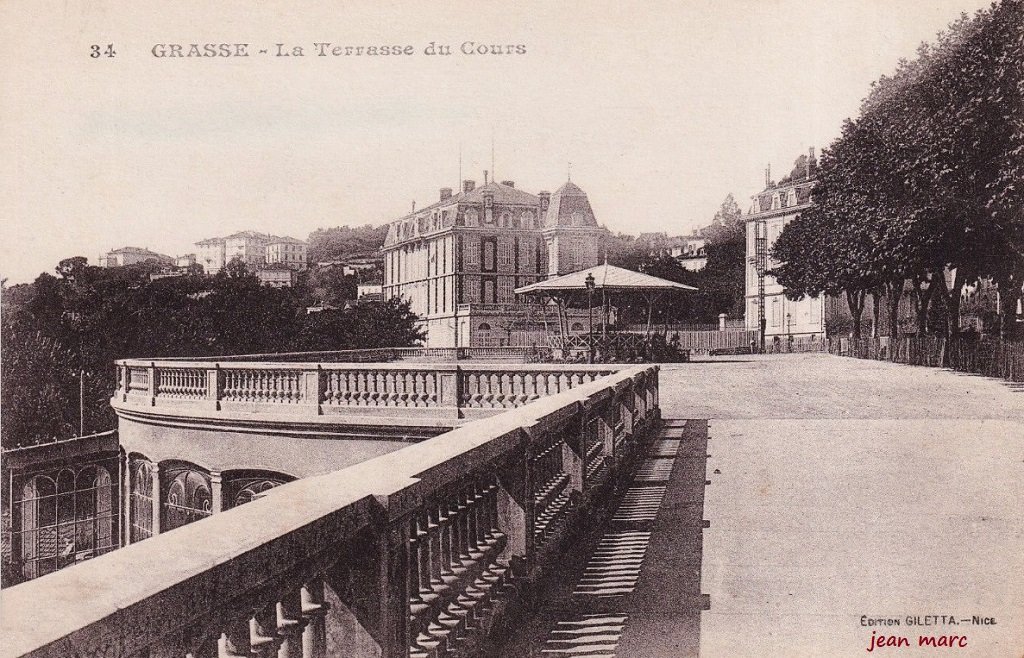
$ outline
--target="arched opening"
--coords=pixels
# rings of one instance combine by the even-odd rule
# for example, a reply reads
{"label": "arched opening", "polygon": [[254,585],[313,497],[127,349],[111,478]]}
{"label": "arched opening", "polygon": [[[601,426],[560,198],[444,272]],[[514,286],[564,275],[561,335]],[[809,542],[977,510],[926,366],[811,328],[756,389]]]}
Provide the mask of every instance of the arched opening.
{"label": "arched opening", "polygon": [[584,331],[584,327],[582,323],[578,322],[574,322],[571,326],[570,330],[574,332],[582,332]]}
{"label": "arched opening", "polygon": [[491,327],[488,323],[484,322],[483,322],[479,324],[478,329],[480,331],[491,331]]}
{"label": "arched opening", "polygon": [[228,505],[225,507],[236,508],[254,500],[263,493],[288,482],[295,480],[292,476],[268,471],[244,471],[232,475],[227,482]]}
{"label": "arched opening", "polygon": [[29,479],[23,486],[21,505],[22,509],[22,530],[21,543],[22,575],[26,578],[34,578],[56,570],[57,543],[56,538],[56,503],[56,482],[49,477],[40,475]]}
{"label": "arched opening", "polygon": [[60,469],[55,478],[45,475],[36,475],[23,484],[20,505],[20,543],[21,575],[29,580],[114,549],[114,519],[112,482],[108,471],[101,466],[87,465],[76,472],[69,468]]}
{"label": "arched opening", "polygon": [[267,491],[281,485],[294,480],[294,477],[281,473],[269,471],[240,471],[230,474],[225,474],[225,484],[227,496],[226,508],[233,508],[251,502]]}
{"label": "arched opening", "polygon": [[146,539],[152,536],[153,525],[152,521],[153,501],[152,478],[152,468],[149,462],[143,459],[131,460],[130,470],[131,474],[131,485],[129,515],[129,527],[130,539],[132,543]]}
{"label": "arched opening", "polygon": [[163,485],[161,531],[168,531],[212,515],[212,499],[209,475],[198,467],[188,463],[174,463],[165,467],[167,475]]}

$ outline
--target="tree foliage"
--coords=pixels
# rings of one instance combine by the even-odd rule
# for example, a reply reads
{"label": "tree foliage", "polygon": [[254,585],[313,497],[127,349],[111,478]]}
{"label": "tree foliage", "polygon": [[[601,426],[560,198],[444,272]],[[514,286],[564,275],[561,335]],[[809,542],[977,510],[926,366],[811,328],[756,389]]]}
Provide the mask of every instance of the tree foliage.
{"label": "tree foliage", "polygon": [[144,264],[117,268],[89,267],[83,259],[65,259],[57,268],[58,276],[43,274],[32,283],[3,289],[3,333],[0,431],[5,445],[22,444],[78,433],[79,371],[84,371],[85,432],[103,431],[116,424],[108,403],[115,383],[113,360],[136,357],[204,356],[293,351],[314,351],[413,345],[422,338],[407,304],[395,302],[361,305],[352,309],[306,314],[309,292],[305,286],[279,289],[261,286],[255,276],[228,268],[216,277],[184,276],[150,280],[150,267]]}
{"label": "tree foliage", "polygon": [[773,248],[773,258],[783,263],[773,271],[790,296],[845,292],[853,312],[855,334],[864,293],[884,290],[890,305],[891,335],[895,335],[895,307],[908,281],[941,302],[951,336],[958,331],[959,302],[964,284],[990,277],[999,285],[1003,299],[1016,302],[1024,275],[1024,220],[1020,180],[1024,167],[1024,0],[1005,0],[970,17],[964,15],[941,34],[935,44],[921,46],[914,61],[902,61],[894,73],[875,82],[856,119],[846,121],[840,136],[823,154],[814,191],[814,207],[789,224]]}
{"label": "tree foliage", "polygon": [[365,225],[356,227],[344,226],[315,230],[308,236],[308,252],[310,260],[315,263],[324,261],[337,260],[359,255],[368,255],[376,253],[382,246],[387,234],[387,225],[378,226]]}

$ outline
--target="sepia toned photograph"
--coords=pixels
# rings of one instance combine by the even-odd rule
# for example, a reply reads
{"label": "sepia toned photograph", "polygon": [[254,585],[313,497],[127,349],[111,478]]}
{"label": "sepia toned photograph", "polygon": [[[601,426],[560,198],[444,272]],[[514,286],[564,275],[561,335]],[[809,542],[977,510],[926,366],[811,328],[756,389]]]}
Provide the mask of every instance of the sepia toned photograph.
{"label": "sepia toned photograph", "polygon": [[1024,0],[408,1],[1,0],[0,29],[0,658],[839,658],[865,656],[1024,657]]}

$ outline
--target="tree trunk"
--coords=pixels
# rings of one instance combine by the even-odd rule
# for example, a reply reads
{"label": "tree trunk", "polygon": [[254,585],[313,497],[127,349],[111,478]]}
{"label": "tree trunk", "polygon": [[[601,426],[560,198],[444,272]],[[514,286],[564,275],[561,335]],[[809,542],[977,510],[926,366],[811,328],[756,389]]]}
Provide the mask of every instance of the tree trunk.
{"label": "tree trunk", "polygon": [[938,289],[946,314],[946,334],[947,340],[955,340],[960,334],[960,311],[962,291],[965,284],[970,278],[963,268],[957,268],[951,288],[947,284],[944,272],[936,273]]}
{"label": "tree trunk", "polygon": [[1016,311],[1017,303],[1022,294],[1022,281],[1024,281],[1024,268],[1020,268],[1007,276],[997,279],[999,296],[1000,338],[1009,339],[1013,337],[1016,324]]}
{"label": "tree trunk", "polygon": [[886,297],[888,317],[888,333],[889,337],[888,350],[888,356],[890,361],[895,361],[899,342],[899,306],[903,295],[905,284],[905,279],[901,278],[898,280],[886,283]]}
{"label": "tree trunk", "polygon": [[888,318],[888,332],[891,346],[899,336],[899,305],[904,293],[905,279],[901,279],[887,283],[885,289]]}
{"label": "tree trunk", "polygon": [[872,319],[871,338],[879,338],[880,306],[880,299],[882,295],[882,291],[878,288],[871,290],[871,295],[873,304],[872,313]]}
{"label": "tree trunk", "polygon": [[859,341],[861,337],[861,319],[865,297],[865,291],[861,290],[848,291],[847,290],[846,297],[851,315],[852,325],[852,331],[851,338],[855,341]]}
{"label": "tree trunk", "polygon": [[916,277],[914,281],[913,294],[917,304],[916,312],[918,336],[923,336],[928,333],[929,308],[936,289],[931,273]]}

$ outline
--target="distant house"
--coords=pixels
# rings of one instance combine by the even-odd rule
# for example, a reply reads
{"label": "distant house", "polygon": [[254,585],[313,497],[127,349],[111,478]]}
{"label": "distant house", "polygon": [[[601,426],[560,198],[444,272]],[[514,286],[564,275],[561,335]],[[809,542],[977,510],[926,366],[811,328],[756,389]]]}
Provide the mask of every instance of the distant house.
{"label": "distant house", "polygon": [[703,269],[707,262],[706,247],[707,238],[706,234],[713,225],[694,229],[690,235],[684,236],[668,236],[665,232],[653,233],[643,233],[637,238],[637,242],[646,245],[648,252],[653,256],[671,257],[677,260],[683,268],[692,271],[697,271]]}
{"label": "distant house", "polygon": [[225,237],[211,238],[197,242],[198,261],[208,275],[216,274],[234,259],[240,259],[250,271],[256,271],[267,265],[281,265],[298,272],[307,269],[307,245],[304,241],[289,237],[281,237],[248,230],[235,233]]}
{"label": "distant house", "polygon": [[367,284],[359,284],[357,287],[357,300],[360,302],[364,302],[383,301],[383,287],[382,283],[369,283]]}
{"label": "distant house", "polygon": [[152,262],[164,265],[174,265],[175,259],[169,256],[155,252],[145,248],[127,246],[118,249],[114,249],[101,256],[99,260],[102,267],[120,267],[147,262]]}
{"label": "distant house", "polygon": [[384,261],[382,255],[376,254],[372,255],[354,255],[346,258],[327,261],[320,261],[315,264],[319,267],[324,268],[341,267],[343,275],[350,276],[358,275],[377,270],[382,270]]}
{"label": "distant house", "polygon": [[293,287],[297,279],[297,271],[294,269],[283,264],[271,264],[262,267],[256,271],[256,275],[262,285],[279,288],[286,287]]}

